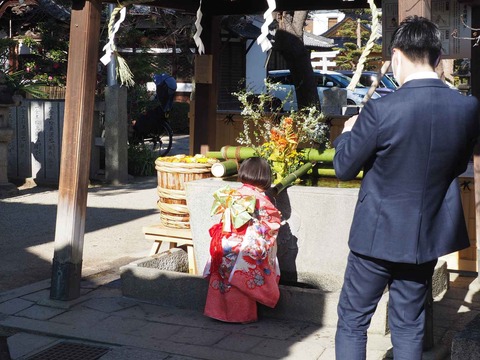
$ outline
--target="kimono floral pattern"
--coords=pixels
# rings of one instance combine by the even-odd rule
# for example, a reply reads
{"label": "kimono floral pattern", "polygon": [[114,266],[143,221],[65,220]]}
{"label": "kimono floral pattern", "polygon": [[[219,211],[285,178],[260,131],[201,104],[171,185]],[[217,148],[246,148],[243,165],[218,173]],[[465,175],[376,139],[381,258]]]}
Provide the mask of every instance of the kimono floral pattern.
{"label": "kimono floral pattern", "polygon": [[223,232],[221,241],[223,253],[221,263],[216,271],[210,272],[212,263],[208,263],[205,269],[204,276],[209,277],[209,287],[205,311],[205,315],[225,321],[234,321],[247,322],[256,320],[256,301],[271,307],[275,306],[279,297],[278,282],[280,273],[276,256],[276,238],[280,226],[281,214],[264,194],[247,185],[243,185],[238,191],[242,195],[249,196],[254,195],[256,200],[255,207],[250,220],[238,229],[232,228],[232,231],[227,233]]}

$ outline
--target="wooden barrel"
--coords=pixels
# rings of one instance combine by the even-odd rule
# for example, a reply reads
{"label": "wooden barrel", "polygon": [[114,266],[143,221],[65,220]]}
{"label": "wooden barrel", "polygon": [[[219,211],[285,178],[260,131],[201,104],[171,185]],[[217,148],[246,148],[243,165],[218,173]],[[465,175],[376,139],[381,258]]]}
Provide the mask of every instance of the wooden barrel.
{"label": "wooden barrel", "polygon": [[211,177],[211,169],[212,163],[198,163],[170,162],[162,161],[162,158],[158,158],[155,162],[155,167],[157,171],[158,183],[157,191],[159,198],[157,204],[160,210],[161,222],[164,226],[176,228],[181,228],[186,229],[190,228],[189,219],[190,217],[186,202],[185,184],[190,181]]}

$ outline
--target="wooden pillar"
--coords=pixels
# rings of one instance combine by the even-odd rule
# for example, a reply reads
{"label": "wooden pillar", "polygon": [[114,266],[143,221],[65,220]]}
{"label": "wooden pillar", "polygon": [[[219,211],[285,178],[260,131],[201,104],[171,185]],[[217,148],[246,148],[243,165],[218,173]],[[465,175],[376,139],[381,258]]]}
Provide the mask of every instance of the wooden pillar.
{"label": "wooden pillar", "polygon": [[426,18],[431,19],[431,0],[398,0],[398,5],[399,23],[408,16],[412,16],[414,15],[421,16]]}
{"label": "wooden pillar", "polygon": [[88,188],[94,106],[94,98],[96,83],[97,66],[99,58],[98,54],[100,27],[101,1],[73,1],[71,14],[70,35],[67,80],[60,174],[55,239],[55,250],[53,260],[50,297],[57,300],[69,300],[77,298],[80,294],[80,287],[87,195]]}
{"label": "wooden pillar", "polygon": [[[221,42],[220,33],[220,19],[218,16],[204,15],[202,19],[203,30],[201,36],[203,42],[205,46],[205,53],[212,55],[212,61],[211,70],[212,74],[211,83],[201,83],[195,82],[195,87],[194,110],[190,113],[193,118],[191,122],[191,129],[193,129],[193,140],[191,140],[191,152],[196,153],[200,153],[201,148],[207,146],[213,151],[216,144],[216,116],[218,97],[218,91],[220,78],[219,74],[220,46]],[[197,73],[193,76],[197,79]]]}

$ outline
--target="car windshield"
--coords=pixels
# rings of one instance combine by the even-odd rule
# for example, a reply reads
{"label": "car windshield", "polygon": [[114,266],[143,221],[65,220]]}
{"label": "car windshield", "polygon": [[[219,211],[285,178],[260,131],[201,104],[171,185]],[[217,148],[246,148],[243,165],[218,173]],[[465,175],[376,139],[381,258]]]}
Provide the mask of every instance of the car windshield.
{"label": "car windshield", "polygon": [[[348,77],[344,75],[340,74],[328,74],[327,76],[332,78],[336,80],[337,82],[341,84],[342,87],[347,88],[350,83],[351,79]],[[365,86],[360,83],[357,83],[356,87],[359,88],[365,88]]]}
{"label": "car windshield", "polygon": [[382,79],[382,81],[385,85],[387,88],[395,90],[397,89],[397,85],[395,83],[389,76],[385,75]]}
{"label": "car windshield", "polygon": [[392,72],[388,72],[390,73],[386,73],[385,76],[386,77],[394,84],[395,84],[396,88],[400,87],[399,86],[399,85],[394,76]]}
{"label": "car windshield", "polygon": [[[347,76],[342,74],[336,73],[331,73],[325,74],[318,72],[314,72],[314,76],[321,80],[317,86],[324,86],[325,83],[330,81],[334,83],[334,85],[344,88],[348,87],[350,83],[351,79]],[[273,82],[280,83],[286,85],[293,85],[293,82],[291,78],[290,72],[285,72],[268,72],[268,78]],[[356,88],[364,88],[367,87],[360,83],[356,84]]]}

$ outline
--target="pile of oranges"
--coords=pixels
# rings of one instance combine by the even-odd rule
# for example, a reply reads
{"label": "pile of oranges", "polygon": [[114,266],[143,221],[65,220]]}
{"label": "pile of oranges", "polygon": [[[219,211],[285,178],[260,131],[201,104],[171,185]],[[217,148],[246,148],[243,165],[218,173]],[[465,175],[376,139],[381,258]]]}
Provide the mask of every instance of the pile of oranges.
{"label": "pile of oranges", "polygon": [[210,158],[200,154],[196,154],[195,156],[192,156],[181,154],[177,155],[164,157],[159,157],[157,160],[161,162],[182,163],[190,163],[209,164],[213,164],[217,162],[218,162],[218,160],[214,158]]}

